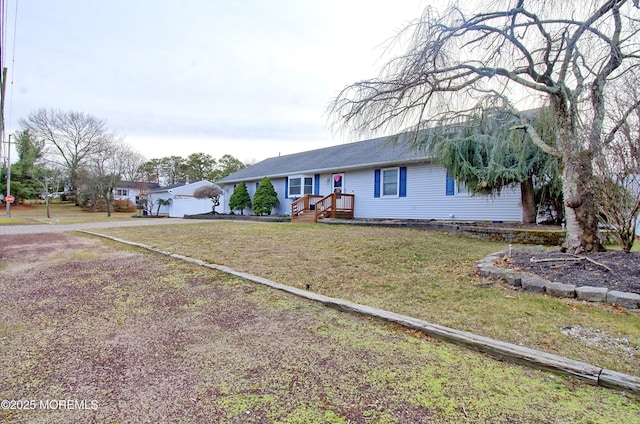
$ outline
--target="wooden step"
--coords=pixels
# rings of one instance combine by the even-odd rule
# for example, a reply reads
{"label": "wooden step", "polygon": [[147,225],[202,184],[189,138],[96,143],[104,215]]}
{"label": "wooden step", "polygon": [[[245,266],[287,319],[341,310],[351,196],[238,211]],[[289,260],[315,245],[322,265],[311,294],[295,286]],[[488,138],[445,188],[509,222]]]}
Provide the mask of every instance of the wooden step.
{"label": "wooden step", "polygon": [[296,216],[292,216],[291,222],[314,222],[316,221],[314,212],[309,212],[311,213],[303,213]]}

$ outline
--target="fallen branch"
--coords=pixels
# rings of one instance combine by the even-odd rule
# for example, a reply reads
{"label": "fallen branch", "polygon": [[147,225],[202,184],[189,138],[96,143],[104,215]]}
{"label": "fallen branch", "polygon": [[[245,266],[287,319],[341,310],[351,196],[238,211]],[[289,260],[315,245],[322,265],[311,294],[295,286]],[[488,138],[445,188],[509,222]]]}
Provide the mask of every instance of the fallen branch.
{"label": "fallen branch", "polygon": [[572,255],[572,257],[568,258],[553,258],[535,259],[533,256],[529,261],[533,263],[550,262],[575,261],[583,261],[585,260],[590,262],[605,269],[610,272],[614,272],[611,268],[604,264],[603,264],[585,256]]}

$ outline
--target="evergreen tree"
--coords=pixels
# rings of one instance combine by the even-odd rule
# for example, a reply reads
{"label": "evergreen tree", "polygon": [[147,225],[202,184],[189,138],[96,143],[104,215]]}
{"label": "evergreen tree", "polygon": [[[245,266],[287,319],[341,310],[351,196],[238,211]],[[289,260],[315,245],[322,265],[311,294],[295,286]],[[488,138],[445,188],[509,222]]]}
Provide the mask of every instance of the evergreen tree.
{"label": "evergreen tree", "polygon": [[183,163],[184,171],[190,182],[195,182],[205,180],[213,181],[215,177],[216,160],[211,155],[200,152],[191,154],[187,157]]}
{"label": "evergreen tree", "polygon": [[252,206],[251,200],[245,183],[243,182],[236,186],[229,200],[229,206],[231,210],[239,210],[242,216],[245,208],[251,208]]}
{"label": "evergreen tree", "polygon": [[[499,194],[502,187],[515,183],[520,184],[524,212],[523,223],[535,223],[537,214],[536,204],[543,208],[547,214],[552,211],[559,222],[562,218],[562,188],[559,174],[557,158],[545,153],[522,133],[510,129],[514,126],[520,124],[518,113],[506,107],[480,108],[476,115],[459,127],[442,127],[426,133],[427,144],[448,172],[451,177],[466,185],[470,193],[489,194]],[[555,145],[555,130],[548,108],[542,108],[537,111],[535,118],[527,119],[549,145]]]}
{"label": "evergreen tree", "polygon": [[[44,145],[41,141],[33,139],[28,130],[23,130],[15,134],[16,140],[15,144],[19,158],[18,162],[11,165],[11,192],[17,200],[36,198],[42,193],[46,191],[40,185],[37,178],[42,174],[41,166],[38,163],[41,159],[43,155]],[[6,193],[6,182],[2,188],[2,194]]]}
{"label": "evergreen tree", "polygon": [[253,202],[253,210],[256,215],[269,215],[271,212],[273,207],[279,203],[276,191],[268,178],[264,177],[259,184],[254,195]]}
{"label": "evergreen tree", "polygon": [[238,159],[231,155],[225,153],[217,162],[217,166],[213,177],[216,181],[225,177],[233,173],[245,168],[247,165],[242,162]]}

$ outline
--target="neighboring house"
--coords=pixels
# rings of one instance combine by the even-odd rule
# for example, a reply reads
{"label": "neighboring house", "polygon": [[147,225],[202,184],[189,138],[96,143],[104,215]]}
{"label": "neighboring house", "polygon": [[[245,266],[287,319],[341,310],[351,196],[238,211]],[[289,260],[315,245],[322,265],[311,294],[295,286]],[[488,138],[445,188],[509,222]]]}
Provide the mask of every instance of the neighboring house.
{"label": "neighboring house", "polygon": [[143,200],[149,190],[157,189],[161,186],[157,183],[130,181],[120,181],[114,188],[113,192],[114,200],[129,200],[138,207],[142,198]]}
{"label": "neighboring house", "polygon": [[[379,138],[267,159],[228,176],[217,182],[224,190],[224,213],[230,213],[228,200],[237,184],[245,182],[252,198],[259,182],[265,176],[270,179],[278,195],[280,203],[271,213],[278,214],[292,214],[292,203],[309,194],[314,201],[332,193],[347,194],[353,202],[353,217],[358,218],[387,218],[500,221],[522,221],[520,186],[516,184],[503,188],[499,195],[470,195],[464,186],[456,183],[430,155],[409,147],[405,142],[407,136],[400,136],[395,143],[388,137]],[[337,196],[339,202],[347,196]]]}
{"label": "neighboring house", "polygon": [[[181,183],[155,189],[149,191],[149,197],[152,204],[151,212],[154,216],[158,210],[158,199],[170,200],[169,205],[160,206],[159,214],[171,217],[182,217],[185,215],[189,215],[205,213],[212,211],[212,202],[210,198],[200,199],[194,198],[194,193],[198,188],[212,184],[211,182],[204,180],[192,183]],[[221,205],[224,200],[220,199]]]}

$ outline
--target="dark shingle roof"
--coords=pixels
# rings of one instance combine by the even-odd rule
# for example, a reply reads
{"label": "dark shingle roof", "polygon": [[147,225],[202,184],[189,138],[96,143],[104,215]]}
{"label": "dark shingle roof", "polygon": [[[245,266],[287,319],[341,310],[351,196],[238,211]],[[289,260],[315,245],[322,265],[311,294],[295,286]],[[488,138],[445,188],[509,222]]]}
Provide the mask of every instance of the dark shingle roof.
{"label": "dark shingle roof", "polygon": [[146,182],[132,181],[120,181],[116,186],[116,188],[139,189],[146,190],[159,188],[161,186],[157,183]]}
{"label": "dark shingle roof", "polygon": [[430,156],[409,146],[407,135],[384,137],[340,145],[304,152],[270,158],[243,169],[218,181],[220,184],[254,180],[266,177],[278,177],[301,173],[315,173],[327,171],[337,171],[375,166],[381,166],[429,160]]}
{"label": "dark shingle roof", "polygon": [[194,182],[190,183],[186,181],[177,183],[171,185],[163,186],[159,186],[154,190],[150,190],[153,192],[162,192],[170,190],[175,188],[182,187],[187,185],[199,183],[205,180],[199,180]]}
{"label": "dark shingle roof", "polygon": [[186,182],[179,182],[181,183],[177,183],[165,186],[159,186],[154,190],[152,191],[167,191],[171,189],[183,186],[187,184]]}

